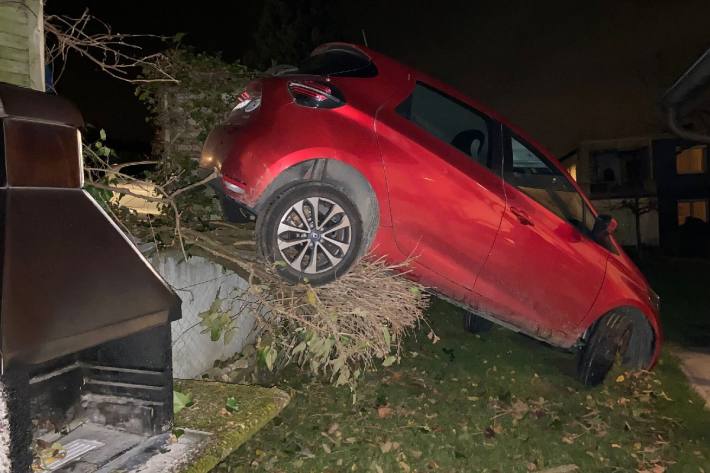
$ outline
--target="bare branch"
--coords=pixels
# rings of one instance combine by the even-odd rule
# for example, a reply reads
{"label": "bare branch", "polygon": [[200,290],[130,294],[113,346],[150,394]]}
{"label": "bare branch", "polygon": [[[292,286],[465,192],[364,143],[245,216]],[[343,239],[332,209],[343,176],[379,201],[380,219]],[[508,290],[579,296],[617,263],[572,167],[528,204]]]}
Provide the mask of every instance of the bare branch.
{"label": "bare branch", "polygon": [[[59,62],[61,66],[54,82],[59,82],[70,53],[75,53],[93,63],[110,76],[120,80],[135,84],[153,82],[179,82],[168,71],[168,62],[166,56],[161,53],[146,53],[140,43],[149,40],[167,41],[167,37],[145,34],[123,34],[113,33],[109,25],[90,14],[87,8],[79,18],[56,15],[47,15],[44,20],[44,29],[48,37],[45,62],[53,64]],[[146,71],[150,72],[149,77],[143,75]]]}

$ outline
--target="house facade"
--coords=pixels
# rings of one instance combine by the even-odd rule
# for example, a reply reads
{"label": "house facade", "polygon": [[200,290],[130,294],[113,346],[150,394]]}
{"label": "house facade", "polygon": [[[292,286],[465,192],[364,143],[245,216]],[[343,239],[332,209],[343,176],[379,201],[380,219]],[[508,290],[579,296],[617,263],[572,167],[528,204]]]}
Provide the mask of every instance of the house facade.
{"label": "house facade", "polygon": [[641,246],[660,247],[669,254],[692,256],[710,256],[710,174],[707,145],[687,141],[671,135],[625,138],[615,140],[587,141],[580,144],[579,148],[562,159],[563,164],[582,187],[599,211],[614,216],[619,223],[617,238],[624,246]]}

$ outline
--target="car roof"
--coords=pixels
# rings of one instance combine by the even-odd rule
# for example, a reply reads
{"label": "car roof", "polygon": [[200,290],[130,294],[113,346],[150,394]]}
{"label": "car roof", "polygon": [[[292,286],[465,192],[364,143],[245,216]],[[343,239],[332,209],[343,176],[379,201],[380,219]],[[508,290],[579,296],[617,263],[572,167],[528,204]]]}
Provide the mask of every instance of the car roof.
{"label": "car roof", "polygon": [[359,53],[370,59],[376,66],[381,77],[387,81],[399,79],[402,83],[416,81],[421,81],[470,106],[508,127],[513,133],[559,164],[556,157],[540,143],[523,130],[512,123],[506,118],[491,108],[467,95],[450,85],[410,66],[404,64],[386,55],[359,44],[343,42],[330,42],[317,47],[311,55],[321,54],[333,50],[347,50]]}

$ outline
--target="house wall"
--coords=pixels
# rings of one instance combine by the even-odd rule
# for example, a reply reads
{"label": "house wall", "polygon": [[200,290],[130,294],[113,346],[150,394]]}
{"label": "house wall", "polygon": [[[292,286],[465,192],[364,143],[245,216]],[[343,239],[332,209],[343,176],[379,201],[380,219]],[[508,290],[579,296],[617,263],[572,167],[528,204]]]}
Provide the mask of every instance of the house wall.
{"label": "house wall", "polygon": [[[619,225],[615,233],[615,237],[620,244],[624,246],[635,246],[637,242],[635,216],[631,209],[622,207],[621,204],[625,199],[617,198],[619,199],[600,199],[591,201],[595,208],[601,213],[613,216],[617,221]],[[657,210],[652,210],[640,216],[640,222],[641,243],[645,246],[659,246],[660,241],[659,232],[659,214]],[[639,198],[639,205],[642,207],[649,206],[655,208],[657,204],[655,198],[651,197]]]}
{"label": "house wall", "polygon": [[662,246],[671,249],[677,249],[681,243],[679,241],[679,234],[677,202],[681,200],[710,199],[710,172],[699,174],[678,175],[676,169],[676,148],[681,145],[689,145],[690,143],[677,139],[660,139],[654,141],[653,147],[654,161],[654,173],[656,178],[659,207],[660,242]]}
{"label": "house wall", "polygon": [[0,81],[44,91],[44,40],[43,17],[43,0],[0,0]]}

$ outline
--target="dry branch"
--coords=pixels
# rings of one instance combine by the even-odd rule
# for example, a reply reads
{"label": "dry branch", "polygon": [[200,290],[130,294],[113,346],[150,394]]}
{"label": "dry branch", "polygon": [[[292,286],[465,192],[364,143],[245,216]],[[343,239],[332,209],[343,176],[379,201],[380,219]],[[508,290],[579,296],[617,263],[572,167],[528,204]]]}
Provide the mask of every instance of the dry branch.
{"label": "dry branch", "polygon": [[[60,63],[59,71],[55,78],[55,82],[59,81],[70,54],[73,53],[85,58],[111,77],[132,83],[163,82],[178,82],[167,70],[165,54],[159,53],[147,53],[140,44],[150,40],[163,42],[168,39],[162,36],[145,34],[121,34],[112,32],[110,26],[89,13],[88,8],[77,18],[58,15],[47,15],[44,20],[44,28],[47,38],[45,59],[48,64]],[[143,74],[147,71],[149,77]]]}

